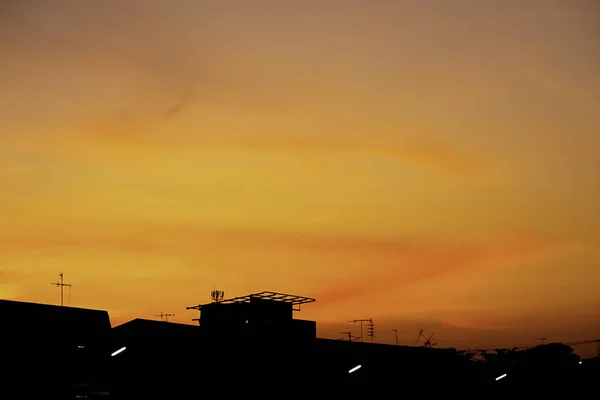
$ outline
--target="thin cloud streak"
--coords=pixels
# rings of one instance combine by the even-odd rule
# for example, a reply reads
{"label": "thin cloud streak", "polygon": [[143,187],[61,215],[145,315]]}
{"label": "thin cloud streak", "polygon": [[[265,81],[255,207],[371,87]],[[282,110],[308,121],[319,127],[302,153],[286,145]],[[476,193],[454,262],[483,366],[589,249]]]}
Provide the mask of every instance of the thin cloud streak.
{"label": "thin cloud streak", "polygon": [[[241,137],[237,138],[230,138],[226,141],[201,136],[191,139],[173,137],[169,138],[157,134],[150,121],[139,117],[132,113],[120,112],[90,127],[86,124],[76,130],[79,133],[59,134],[50,135],[35,141],[17,141],[15,146],[26,153],[48,157],[70,158],[77,162],[92,163],[115,162],[115,154],[129,155],[134,159],[144,155],[171,156],[190,156],[195,153],[222,151],[245,150],[249,156],[254,152],[273,152],[277,154],[287,153],[291,155],[322,157],[334,156],[338,154],[361,154],[381,158],[386,158],[431,169],[446,175],[458,177],[489,176],[495,172],[486,153],[482,150],[467,151],[457,146],[436,143],[432,141],[410,141],[395,140],[389,143],[379,140],[325,139],[308,136],[292,138],[278,137],[245,139]],[[186,103],[178,103],[163,116],[168,121],[184,110]],[[138,153],[137,148],[148,153]]]}
{"label": "thin cloud streak", "polygon": [[[476,270],[480,273],[489,268],[502,267],[577,251],[581,249],[581,244],[563,239],[554,239],[528,234],[518,234],[490,242],[475,242],[457,243],[423,239],[419,237],[395,240],[375,240],[364,237],[350,237],[304,233],[201,228],[170,225],[142,225],[134,229],[120,228],[110,231],[91,233],[83,231],[55,231],[44,234],[40,231],[17,234],[4,232],[0,236],[0,253],[13,253],[35,248],[38,253],[52,256],[91,251],[101,254],[128,253],[146,256],[185,260],[190,266],[202,263],[203,259],[214,252],[256,256],[262,254],[287,254],[282,260],[300,257],[311,261],[316,269],[305,268],[305,277],[313,276],[313,286],[330,286],[324,281],[320,281],[314,273],[332,268],[326,265],[345,265],[347,275],[342,274],[337,282],[349,282],[346,286],[335,285],[330,289],[310,295],[319,299],[317,307],[330,307],[337,303],[376,292],[380,293],[419,284],[471,270]],[[246,271],[249,267],[241,265],[237,269]],[[232,272],[236,270],[236,266],[228,266]]]}
{"label": "thin cloud streak", "polygon": [[442,277],[474,270],[481,272],[489,268],[504,267],[522,263],[545,259],[560,255],[577,253],[585,247],[581,244],[571,240],[551,239],[536,236],[530,233],[519,233],[512,237],[504,238],[504,243],[500,242],[445,245],[431,248],[418,257],[412,259],[408,257],[408,269],[405,262],[406,254],[398,253],[398,264],[403,266],[398,268],[378,268],[378,274],[366,274],[361,277],[354,277],[353,283],[348,286],[334,287],[328,291],[317,293],[313,296],[321,299],[317,307],[331,307],[338,303],[372,294],[379,293],[416,285]]}

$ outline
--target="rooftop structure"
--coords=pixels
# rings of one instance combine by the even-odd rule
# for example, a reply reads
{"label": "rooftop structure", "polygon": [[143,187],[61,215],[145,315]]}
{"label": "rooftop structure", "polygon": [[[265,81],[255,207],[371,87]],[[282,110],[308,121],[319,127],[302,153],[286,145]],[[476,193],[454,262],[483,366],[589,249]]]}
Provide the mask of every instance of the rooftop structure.
{"label": "rooftop structure", "polygon": [[297,306],[297,308],[293,308],[294,311],[300,311],[300,305],[310,303],[317,301],[315,299],[301,296],[280,293],[267,291],[257,293],[228,299],[218,299],[218,297],[213,296],[214,301],[211,303],[189,307],[187,307],[188,310],[192,309],[201,310],[203,306],[217,304],[215,303],[222,304],[249,303],[254,299],[270,300],[290,304],[293,306]]}
{"label": "rooftop structure", "polygon": [[[112,331],[108,312],[104,311],[8,300],[0,300],[0,312],[6,322],[0,332],[5,344],[2,355],[3,362],[10,366],[8,373],[3,374],[3,390],[7,393],[21,392],[25,398],[71,398],[81,390],[103,389],[107,384],[110,355],[108,340]],[[22,385],[24,378],[36,385]]]}
{"label": "rooftop structure", "polygon": [[293,311],[300,311],[301,305],[315,302],[315,299],[306,297],[274,292],[265,291],[258,293],[226,299],[221,296],[212,296],[213,302],[186,308],[200,311],[200,316],[197,320],[205,333],[217,333],[221,336],[229,334],[250,336],[254,337],[263,336],[284,335],[288,337],[316,337],[316,323],[313,321],[293,320]]}

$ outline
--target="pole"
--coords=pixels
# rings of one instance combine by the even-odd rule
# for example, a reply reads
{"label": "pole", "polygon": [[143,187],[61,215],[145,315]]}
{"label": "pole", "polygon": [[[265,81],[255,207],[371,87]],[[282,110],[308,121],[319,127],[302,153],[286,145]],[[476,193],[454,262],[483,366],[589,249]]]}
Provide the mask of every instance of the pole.
{"label": "pole", "polygon": [[[61,307],[64,306],[64,288],[65,286],[69,287],[69,291],[72,286],[71,284],[65,284],[64,281],[64,275],[62,271],[59,274],[60,281],[58,281],[55,283],[50,283],[53,285],[57,285],[55,286],[60,287],[61,292],[61,299],[60,303]],[[70,290],[69,293],[70,295]]]}
{"label": "pole", "polygon": [[347,322],[354,323],[360,323],[360,331],[361,329],[360,337],[360,341],[363,342],[363,322],[368,322],[372,320],[368,319],[358,319],[360,320],[355,319]]}
{"label": "pole", "polygon": [[363,322],[361,319],[360,324],[360,328],[361,332],[360,337],[361,342],[363,342]]}

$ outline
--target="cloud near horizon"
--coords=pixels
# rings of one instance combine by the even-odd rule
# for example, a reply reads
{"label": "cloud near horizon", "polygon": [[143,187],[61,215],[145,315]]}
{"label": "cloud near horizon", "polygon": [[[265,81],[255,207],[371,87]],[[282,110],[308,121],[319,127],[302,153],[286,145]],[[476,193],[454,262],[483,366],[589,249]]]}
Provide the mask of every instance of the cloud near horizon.
{"label": "cloud near horizon", "polygon": [[[115,254],[120,254],[119,259],[132,261],[127,269],[107,264],[92,275],[110,276],[122,282],[151,283],[153,279],[161,279],[168,285],[181,285],[180,293],[188,293],[189,288],[223,274],[232,276],[221,282],[238,287],[231,279],[236,275],[244,278],[244,284],[256,291],[269,290],[280,291],[290,284],[286,280],[288,267],[302,272],[303,283],[296,283],[296,290],[319,300],[310,308],[322,315],[354,300],[375,295],[381,296],[392,295],[400,289],[431,283],[444,285],[444,279],[469,274],[486,275],[498,268],[507,268],[580,253],[585,248],[583,244],[559,238],[551,238],[520,232],[488,235],[491,241],[467,240],[460,242],[427,238],[407,237],[394,240],[319,233],[229,229],[188,225],[154,224],[107,225],[104,229],[87,230],[85,225],[48,230],[40,226],[33,231],[26,229],[5,231],[0,234],[0,254],[8,259],[32,249],[47,265],[40,269],[51,275],[51,268],[62,260],[93,256],[98,259],[95,263],[101,265]],[[165,270],[158,266],[170,259],[172,267]],[[344,274],[339,274],[336,265],[344,265]],[[217,259],[212,255],[216,252],[223,255]]]}
{"label": "cloud near horizon", "polygon": [[525,264],[550,257],[573,254],[583,250],[582,243],[576,243],[570,240],[546,238],[525,232],[515,232],[501,241],[465,243],[436,243],[422,244],[418,252],[413,248],[399,250],[383,270],[379,267],[381,274],[369,274],[367,270],[361,278],[352,277],[353,284],[321,293],[314,296],[320,299],[318,307],[327,307],[334,303],[413,285],[453,274],[464,274],[469,272],[484,273],[487,269],[491,269]]}

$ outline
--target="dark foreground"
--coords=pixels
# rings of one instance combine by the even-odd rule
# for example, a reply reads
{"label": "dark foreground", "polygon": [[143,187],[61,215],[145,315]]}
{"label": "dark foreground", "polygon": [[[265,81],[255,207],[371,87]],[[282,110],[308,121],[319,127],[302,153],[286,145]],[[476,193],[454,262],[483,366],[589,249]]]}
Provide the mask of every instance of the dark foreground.
{"label": "dark foreground", "polygon": [[[139,338],[112,338],[107,346],[86,349],[77,347],[65,352],[69,345],[58,340],[12,338],[12,343],[4,343],[2,387],[1,399],[45,399],[102,398],[101,392],[109,392],[112,399],[197,399],[215,395],[225,399],[241,396],[258,396],[265,398],[333,396],[346,399],[362,398],[367,395],[373,398],[416,396],[428,398],[439,395],[480,398],[485,397],[538,398],[542,396],[589,396],[600,381],[600,364],[597,359],[563,364],[547,361],[540,365],[478,363],[470,361],[451,350],[363,344],[320,339],[295,346],[288,343],[213,342],[192,344],[186,340],[162,342]],[[124,347],[124,351],[114,356],[105,356]]]}
{"label": "dark foreground", "polygon": [[0,300],[0,313],[10,322],[0,329],[1,352],[0,400],[70,399],[110,398],[115,399],[200,399],[210,395],[225,399],[240,397],[283,398],[317,398],[325,396],[337,399],[421,397],[427,399],[439,396],[466,398],[539,398],[546,397],[587,398],[594,393],[600,378],[599,360],[580,360],[569,346],[553,343],[522,351],[500,349],[492,353],[479,353],[483,361],[473,361],[472,356],[450,349],[397,346],[317,339],[315,321],[293,320],[291,304],[257,297],[242,303],[214,303],[202,308],[203,325],[197,326],[139,319],[111,328],[108,312]]}

